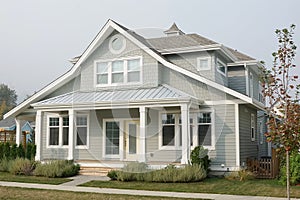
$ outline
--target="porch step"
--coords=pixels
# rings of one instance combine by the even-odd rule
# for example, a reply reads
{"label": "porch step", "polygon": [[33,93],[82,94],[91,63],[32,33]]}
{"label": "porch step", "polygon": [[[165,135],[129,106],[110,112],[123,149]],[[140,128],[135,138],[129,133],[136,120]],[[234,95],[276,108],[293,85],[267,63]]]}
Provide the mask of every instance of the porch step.
{"label": "porch step", "polygon": [[81,166],[80,169],[79,174],[82,175],[99,176],[107,176],[107,173],[112,170],[113,170],[113,168],[105,167],[85,167]]}

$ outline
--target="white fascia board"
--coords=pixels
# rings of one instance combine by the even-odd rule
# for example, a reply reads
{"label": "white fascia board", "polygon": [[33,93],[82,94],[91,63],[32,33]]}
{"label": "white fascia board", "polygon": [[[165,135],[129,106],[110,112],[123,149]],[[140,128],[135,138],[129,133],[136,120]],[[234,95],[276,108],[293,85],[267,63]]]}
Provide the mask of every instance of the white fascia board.
{"label": "white fascia board", "polygon": [[237,61],[238,60],[236,56],[229,51],[228,48],[227,48],[223,45],[221,45],[221,49],[222,53],[223,53],[233,61]]}
{"label": "white fascia board", "polygon": [[217,50],[221,48],[221,45],[219,44],[215,44],[211,45],[207,45],[203,46],[201,45],[186,47],[175,48],[169,49],[165,49],[159,50],[157,51],[163,55],[173,54],[178,53],[186,53],[200,51]]}

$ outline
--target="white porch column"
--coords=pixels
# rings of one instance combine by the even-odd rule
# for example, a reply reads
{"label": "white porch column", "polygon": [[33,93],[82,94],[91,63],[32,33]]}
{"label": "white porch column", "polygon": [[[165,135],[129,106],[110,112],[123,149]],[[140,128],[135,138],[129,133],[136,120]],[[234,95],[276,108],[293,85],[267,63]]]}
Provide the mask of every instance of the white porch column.
{"label": "white porch column", "polygon": [[22,144],[22,136],[21,123],[20,119],[16,118],[15,117],[16,129],[16,143],[19,147],[20,144]]}
{"label": "white porch column", "polygon": [[140,156],[139,161],[142,162],[146,162],[146,134],[147,116],[147,108],[145,107],[139,107],[140,117],[140,129],[139,146],[139,154]]}
{"label": "white porch column", "polygon": [[42,148],[42,141],[41,137],[42,131],[42,111],[38,110],[36,114],[36,118],[35,133],[35,139],[36,149],[36,153],[35,160],[38,161],[42,160],[41,150]]}
{"label": "white porch column", "polygon": [[69,139],[68,143],[69,141],[68,154],[68,160],[73,160],[74,158],[74,143],[75,127],[75,113],[73,109],[71,109],[68,111],[69,117]]}
{"label": "white porch column", "polygon": [[240,167],[240,145],[239,124],[239,104],[235,104],[235,135],[236,151],[236,167],[238,171]]}
{"label": "white porch column", "polygon": [[181,117],[182,135],[182,155],[181,164],[187,164],[189,163],[190,155],[190,140],[189,117],[189,108],[188,104],[182,104],[181,107]]}

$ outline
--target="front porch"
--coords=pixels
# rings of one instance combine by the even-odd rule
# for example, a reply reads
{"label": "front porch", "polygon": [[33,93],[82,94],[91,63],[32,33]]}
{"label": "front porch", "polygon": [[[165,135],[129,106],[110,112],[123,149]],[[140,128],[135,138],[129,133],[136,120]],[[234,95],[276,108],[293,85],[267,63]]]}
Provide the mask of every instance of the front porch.
{"label": "front porch", "polygon": [[36,110],[36,128],[37,160],[57,159],[80,160],[90,160],[102,163],[108,161],[124,162],[135,161],[148,163],[155,162],[178,163],[185,164],[189,163],[192,139],[190,133],[191,129],[190,118],[190,113],[199,110],[199,102],[192,98],[188,95],[161,85],[159,88],[119,91],[86,93],[82,92],[72,93],[48,99],[32,105]]}

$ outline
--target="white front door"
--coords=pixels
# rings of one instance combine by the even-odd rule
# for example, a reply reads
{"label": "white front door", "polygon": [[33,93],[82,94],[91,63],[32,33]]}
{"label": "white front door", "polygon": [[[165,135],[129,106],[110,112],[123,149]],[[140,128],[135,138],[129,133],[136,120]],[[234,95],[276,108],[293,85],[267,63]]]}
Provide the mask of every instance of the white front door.
{"label": "white front door", "polygon": [[132,161],[138,161],[139,140],[139,129],[140,129],[139,125],[139,121],[125,121],[124,141],[124,148],[125,156],[124,154],[125,160]]}

